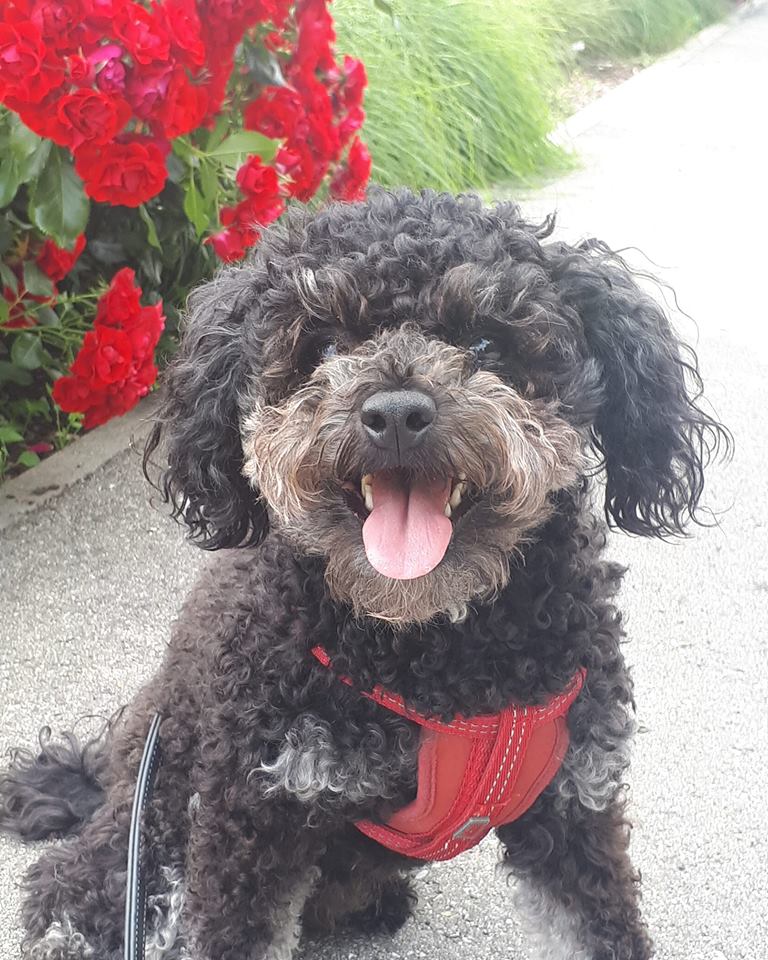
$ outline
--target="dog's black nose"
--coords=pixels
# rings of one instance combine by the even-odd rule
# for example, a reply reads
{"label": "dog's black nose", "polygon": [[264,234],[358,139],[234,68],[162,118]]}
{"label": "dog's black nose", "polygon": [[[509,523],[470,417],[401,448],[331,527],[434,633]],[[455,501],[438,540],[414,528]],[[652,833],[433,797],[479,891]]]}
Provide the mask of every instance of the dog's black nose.
{"label": "dog's black nose", "polygon": [[436,408],[432,399],[422,392],[413,390],[390,390],[378,392],[364,401],[361,410],[361,418],[365,431],[377,447],[395,452],[403,453],[417,446],[424,438],[436,415]]}

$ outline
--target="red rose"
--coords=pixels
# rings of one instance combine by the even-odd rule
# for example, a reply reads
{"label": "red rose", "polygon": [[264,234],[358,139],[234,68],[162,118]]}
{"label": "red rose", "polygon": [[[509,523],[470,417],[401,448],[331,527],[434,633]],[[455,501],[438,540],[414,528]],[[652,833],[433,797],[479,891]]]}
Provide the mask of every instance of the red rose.
{"label": "red rose", "polygon": [[85,234],[80,234],[77,239],[71,251],[58,247],[51,239],[47,239],[37,256],[36,261],[41,270],[55,283],[64,278],[70,271],[81,254],[86,244]]}
{"label": "red rose", "polygon": [[108,290],[99,300],[94,327],[86,336],[71,369],[71,375],[60,378],[53,386],[54,399],[64,411],[85,413],[84,427],[90,429],[128,411],[149,391],[157,376],[153,353],[164,327],[162,303],[144,307],[140,305],[141,290],[135,282],[135,274],[130,268],[124,268],[116,273]]}
{"label": "red rose", "polygon": [[98,302],[95,323],[117,327],[125,325],[129,321],[141,310],[140,298],[142,289],[135,283],[135,272],[131,269],[126,267],[118,271],[113,277],[108,289],[100,298]]}
{"label": "red rose", "polygon": [[53,383],[52,395],[57,405],[66,412],[83,412],[88,408],[90,399],[93,391],[87,382],[72,376],[62,376]]}
{"label": "red rose", "polygon": [[347,107],[358,107],[362,104],[364,93],[367,83],[367,77],[364,65],[361,61],[347,55],[344,59],[343,66],[343,79],[342,100]]}
{"label": "red rose", "polygon": [[60,50],[77,50],[80,45],[80,35],[84,17],[86,12],[79,0],[35,0],[30,11],[30,19],[39,28],[47,46]]}
{"label": "red rose", "polygon": [[278,177],[275,169],[262,163],[261,158],[257,155],[252,155],[238,170],[236,177],[237,183],[243,193],[250,195],[265,195],[270,197],[277,196],[279,192],[279,186]]}
{"label": "red rose", "polygon": [[170,47],[170,38],[164,25],[156,12],[147,10],[135,2],[128,2],[121,5],[114,21],[115,30],[136,62],[143,65],[159,61],[164,62],[169,59]]}
{"label": "red rose", "polygon": [[61,85],[64,77],[63,69],[58,62],[47,58],[46,49],[39,28],[29,20],[13,24],[0,22],[0,100],[17,99],[21,104],[38,103],[53,89]]}
{"label": "red rose", "polygon": [[89,55],[88,60],[96,72],[96,85],[103,93],[123,95],[126,87],[126,65],[121,61],[125,51],[117,44],[110,44],[99,47]]}
{"label": "red rose", "polygon": [[58,102],[55,115],[48,134],[54,141],[75,151],[85,143],[104,144],[113,139],[122,129],[131,117],[131,109],[125,101],[118,97],[112,98],[100,91],[82,88],[61,98]]}
{"label": "red rose", "polygon": [[286,87],[277,87],[271,86],[265,88],[257,99],[247,106],[244,112],[244,126],[248,129],[256,130],[271,138],[285,138],[293,135],[304,114],[301,98],[296,92]]}
{"label": "red rose", "polygon": [[166,25],[175,51],[181,60],[192,66],[202,66],[205,61],[205,46],[201,37],[201,26],[196,7],[195,0],[165,0],[162,9],[165,16]]}
{"label": "red rose", "polygon": [[162,126],[164,136],[170,139],[186,134],[200,125],[206,113],[208,102],[207,94],[204,87],[190,82],[183,67],[176,67],[171,77],[166,96],[158,113],[158,118]]}
{"label": "red rose", "polygon": [[363,110],[359,107],[352,107],[347,114],[341,121],[338,126],[339,141],[343,147],[357,131],[362,127],[365,117]]}
{"label": "red rose", "polygon": [[288,193],[299,200],[305,201],[311,198],[327,169],[327,165],[316,165],[313,153],[307,145],[302,143],[297,143],[279,150],[275,158],[274,165],[279,173],[289,178]]}
{"label": "red rose", "polygon": [[160,303],[151,306],[143,307],[130,321],[124,328],[130,340],[134,357],[139,359],[151,357],[163,331],[165,320],[162,310],[162,304]]}
{"label": "red rose", "polygon": [[331,16],[327,8],[326,0],[305,0],[296,14],[298,33],[296,49],[292,64],[295,74],[306,79],[313,79],[317,70],[334,70],[335,66],[332,47],[336,39]]}
{"label": "red rose", "polygon": [[133,353],[130,339],[124,331],[106,326],[97,326],[92,330],[87,332],[77,356],[71,367],[72,374],[85,381],[93,388],[97,389],[125,378],[130,370]]}
{"label": "red rose", "polygon": [[137,116],[143,119],[150,119],[162,106],[170,85],[173,67],[169,64],[157,64],[140,70],[134,68],[129,72],[126,88],[126,96],[131,104]]}
{"label": "red rose", "polygon": [[87,59],[79,54],[74,54],[66,58],[67,67],[70,80],[75,84],[79,86],[90,86],[93,78],[91,65]]}
{"label": "red rose", "polygon": [[339,167],[333,177],[330,186],[331,196],[335,198],[350,201],[364,200],[366,185],[370,176],[372,161],[366,145],[357,137],[353,142],[344,164]]}
{"label": "red rose", "polygon": [[258,198],[247,198],[236,205],[221,208],[220,215],[220,221],[224,227],[237,227],[244,230],[250,230],[256,232],[256,228],[265,226],[277,219],[284,210],[284,204],[281,198],[272,203],[263,202]]}
{"label": "red rose", "polygon": [[84,145],[75,155],[75,169],[84,182],[86,193],[97,202],[136,207],[155,196],[163,189],[167,176],[164,152],[154,140],[134,136],[105,146]]}
{"label": "red rose", "polygon": [[97,24],[104,27],[110,27],[117,12],[115,8],[122,4],[123,0],[89,0],[91,9],[89,18]]}
{"label": "red rose", "polygon": [[247,249],[255,244],[259,237],[258,232],[250,228],[232,227],[206,238],[205,243],[212,246],[217,256],[225,262],[234,262],[240,260],[245,256]]}

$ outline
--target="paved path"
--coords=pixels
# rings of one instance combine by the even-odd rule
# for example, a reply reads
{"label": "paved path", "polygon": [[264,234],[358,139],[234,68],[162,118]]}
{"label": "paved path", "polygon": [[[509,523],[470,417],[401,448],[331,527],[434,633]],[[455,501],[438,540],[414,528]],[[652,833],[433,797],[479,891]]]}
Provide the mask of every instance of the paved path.
{"label": "paved path", "polygon": [[[565,234],[598,234],[615,246],[637,244],[659,263],[699,326],[698,345],[712,403],[737,436],[738,452],[732,466],[711,472],[707,502],[722,513],[721,525],[675,546],[616,537],[613,552],[632,566],[624,593],[641,721],[634,768],[634,856],[644,875],[645,911],[656,935],[659,960],[763,960],[768,954],[768,819],[766,815],[768,529],[764,505],[768,488],[766,249],[766,91],[768,87],[768,10],[762,9],[706,36],[680,55],[641,74],[570,125],[585,168],[530,200],[530,209],[559,208]],[[131,694],[159,659],[172,616],[204,558],[182,542],[180,532],[149,507],[135,456],[125,452],[48,506],[6,530],[2,547],[2,659],[0,663],[0,747],[30,740],[41,721],[64,727],[83,714],[108,713]],[[308,947],[307,958],[527,958],[505,885],[494,879],[495,847],[489,842],[454,862],[424,871],[418,915],[391,943],[352,940]],[[0,959],[18,957],[15,882],[31,853],[0,840]],[[697,337],[690,321],[680,320],[685,335]]]}

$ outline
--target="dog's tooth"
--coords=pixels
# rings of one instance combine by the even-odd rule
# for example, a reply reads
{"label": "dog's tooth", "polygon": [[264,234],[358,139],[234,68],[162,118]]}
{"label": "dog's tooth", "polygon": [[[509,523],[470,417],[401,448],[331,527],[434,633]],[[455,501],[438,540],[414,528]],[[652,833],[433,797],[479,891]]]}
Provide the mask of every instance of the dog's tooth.
{"label": "dog's tooth", "polygon": [[444,512],[445,516],[450,518],[452,514],[452,510],[450,502],[449,502],[445,504]]}
{"label": "dog's tooth", "polygon": [[449,503],[452,508],[458,507],[461,501],[466,485],[464,482],[457,483],[452,492]]}
{"label": "dog's tooth", "polygon": [[373,498],[372,480],[373,478],[371,474],[367,474],[361,480],[361,491],[366,507],[369,511],[373,510],[374,503]]}

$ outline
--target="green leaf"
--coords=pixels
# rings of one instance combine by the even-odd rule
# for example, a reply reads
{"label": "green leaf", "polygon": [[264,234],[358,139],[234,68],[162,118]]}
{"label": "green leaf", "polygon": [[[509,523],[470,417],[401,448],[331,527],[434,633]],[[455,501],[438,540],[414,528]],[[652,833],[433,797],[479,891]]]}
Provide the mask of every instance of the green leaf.
{"label": "green leaf", "polygon": [[41,462],[38,454],[30,450],[26,450],[21,453],[17,459],[17,463],[28,468],[33,467]]}
{"label": "green leaf", "polygon": [[11,426],[5,425],[0,425],[0,443],[7,444],[17,442],[23,442],[23,438],[21,434]]}
{"label": "green leaf", "polygon": [[40,296],[49,297],[53,296],[54,292],[53,284],[49,277],[32,261],[28,261],[23,264],[23,278],[24,286],[28,292],[34,296]]}
{"label": "green leaf", "polygon": [[156,249],[160,250],[161,248],[155,224],[145,204],[139,205],[139,214],[147,229],[147,239],[150,245]]}
{"label": "green leaf", "polygon": [[52,148],[52,141],[45,140],[41,140],[34,153],[25,159],[21,172],[23,179],[25,183],[35,180],[39,177],[46,165]]}
{"label": "green leaf", "polygon": [[4,131],[2,157],[0,164],[0,206],[7,206],[14,198],[21,184],[26,183],[39,177],[45,165],[51,150],[51,142],[42,139],[25,126],[16,115],[12,113]]}
{"label": "green leaf", "polygon": [[15,273],[5,264],[0,261],[0,278],[4,287],[9,287],[15,294],[18,290],[18,283]]}
{"label": "green leaf", "polygon": [[[231,125],[231,120],[227,113],[224,112],[220,114],[216,124],[209,134],[205,150],[209,153],[214,149],[219,146],[224,139]],[[178,138],[175,142],[174,143],[178,142]]]}
{"label": "green leaf", "polygon": [[83,190],[82,182],[75,172],[67,154],[59,148],[51,149],[46,165],[40,176],[30,189],[29,211],[34,224],[43,232],[52,236],[59,246],[69,247],[86,227],[90,206],[89,201]]}
{"label": "green leaf", "polygon": [[223,157],[253,154],[258,154],[264,163],[271,162],[277,150],[277,143],[255,131],[241,131],[228,137],[218,146],[207,154],[211,157]]}
{"label": "green leaf", "polygon": [[11,349],[10,359],[13,364],[24,370],[34,370],[39,368],[45,359],[45,352],[40,338],[29,332],[25,332],[16,336]]}
{"label": "green leaf", "polygon": [[29,386],[32,382],[32,377],[28,372],[17,367],[8,361],[0,360],[0,383],[13,383],[22,386]]}
{"label": "green leaf", "polygon": [[0,207],[8,206],[13,200],[22,181],[16,158],[11,153],[6,153],[0,163]]}
{"label": "green leaf", "polygon": [[39,326],[52,327],[59,326],[61,321],[57,313],[52,308],[45,306],[41,306],[35,313],[35,318]]}
{"label": "green leaf", "polygon": [[16,114],[11,114],[8,125],[8,144],[11,151],[18,160],[22,161],[36,151],[42,141],[40,137],[27,127]]}
{"label": "green leaf", "polygon": [[185,163],[191,166],[195,164],[197,159],[194,151],[191,145],[183,137],[179,137],[173,140],[172,147],[174,153]]}
{"label": "green leaf", "polygon": [[194,178],[191,178],[186,186],[183,207],[185,213],[195,228],[196,233],[199,239],[207,228],[209,223],[209,218],[204,206],[203,200],[197,188]]}
{"label": "green leaf", "polygon": [[209,212],[215,207],[215,204],[220,188],[216,166],[212,163],[206,160],[201,166],[199,173],[201,191]]}
{"label": "green leaf", "polygon": [[10,313],[10,305],[8,301],[1,297],[0,298],[0,326],[1,326],[8,321]]}

